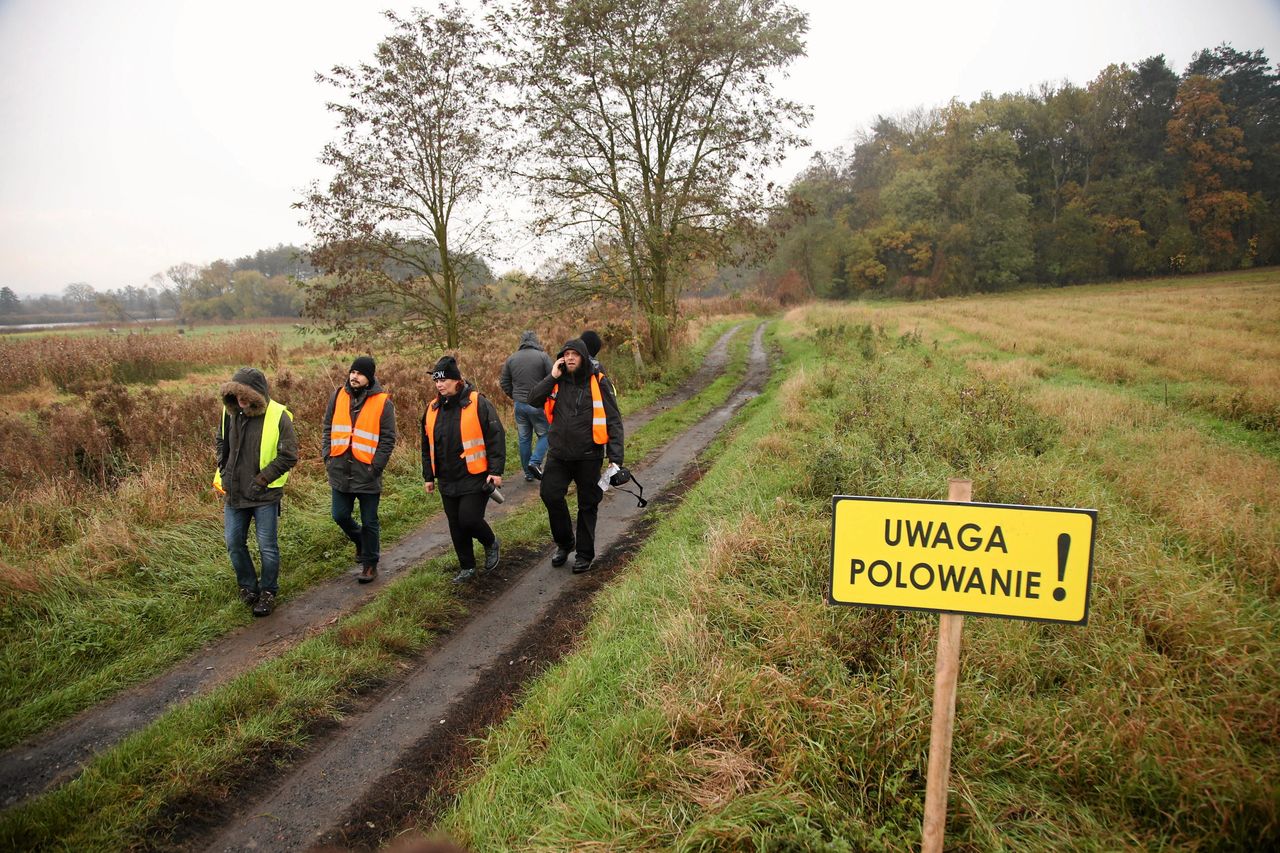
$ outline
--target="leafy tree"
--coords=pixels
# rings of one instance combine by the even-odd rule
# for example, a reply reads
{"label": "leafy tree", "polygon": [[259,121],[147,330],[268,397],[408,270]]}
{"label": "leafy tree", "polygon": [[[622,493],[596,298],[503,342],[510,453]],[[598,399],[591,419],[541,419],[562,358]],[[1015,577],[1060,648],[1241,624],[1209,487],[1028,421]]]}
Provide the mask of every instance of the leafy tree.
{"label": "leafy tree", "polygon": [[0,287],[0,316],[9,317],[13,317],[19,315],[22,310],[21,300],[9,286]]}
{"label": "leafy tree", "polygon": [[798,141],[792,128],[808,122],[802,107],[774,96],[770,79],[802,54],[807,17],[780,0],[520,0],[505,25],[513,48],[512,68],[522,91],[519,112],[533,134],[521,172],[536,187],[540,228],[569,235],[585,265],[620,279],[648,326],[651,355],[661,361],[670,353],[672,325],[678,321],[679,297],[692,264],[727,255],[734,226],[761,211],[764,194],[762,171]]}
{"label": "leafy tree", "polygon": [[443,339],[448,347],[457,347],[461,338],[463,282],[478,258],[494,247],[489,212],[483,208],[488,181],[499,165],[503,125],[494,98],[495,70],[485,59],[493,50],[490,34],[475,25],[466,11],[456,3],[433,15],[418,9],[409,19],[386,13],[394,29],[377,47],[372,63],[337,68],[317,78],[344,92],[347,101],[328,105],[338,118],[339,138],[325,147],[319,161],[335,173],[326,186],[314,185],[298,205],[316,240],[309,248],[309,260],[325,277],[304,282],[307,314],[353,333],[385,333],[418,341],[425,335]]}

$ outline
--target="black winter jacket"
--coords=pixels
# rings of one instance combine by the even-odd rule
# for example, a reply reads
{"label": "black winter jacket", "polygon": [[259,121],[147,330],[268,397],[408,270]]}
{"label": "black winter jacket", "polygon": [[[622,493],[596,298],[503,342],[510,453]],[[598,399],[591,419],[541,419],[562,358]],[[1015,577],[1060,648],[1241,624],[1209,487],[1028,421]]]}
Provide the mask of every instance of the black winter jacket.
{"label": "black winter jacket", "polygon": [[471,405],[469,396],[474,387],[466,382],[457,395],[448,397],[438,397],[428,407],[440,406],[435,425],[435,470],[433,474],[430,445],[425,436],[426,410],[419,427],[423,434],[421,457],[424,482],[436,481],[441,493],[452,497],[481,491],[488,475],[501,476],[505,468],[506,437],[504,427],[494,406],[482,394],[476,397],[479,408],[478,414],[488,462],[488,472],[480,474],[470,474],[462,457],[461,412],[465,405]]}
{"label": "black winter jacket", "polygon": [[[284,487],[270,488],[258,485],[256,478],[260,475],[269,484],[294,467],[298,459],[298,443],[291,419],[287,414],[281,414],[277,455],[265,469],[259,470],[259,451],[269,396],[267,380],[262,371],[255,368],[240,368],[231,380],[219,387],[224,409],[220,416],[220,424],[216,432],[217,465],[220,472],[226,503],[233,508],[244,509],[280,502]],[[241,410],[237,398],[238,394],[249,398],[250,402],[246,410]]]}
{"label": "black winter jacket", "polygon": [[624,457],[624,436],[622,420],[612,385],[606,377],[599,376],[601,395],[605,411],[608,442],[606,446],[595,444],[592,432],[593,411],[590,384],[590,357],[584,347],[580,352],[584,360],[577,373],[563,372],[559,380],[549,374],[530,393],[528,404],[538,407],[542,407],[555,385],[559,384],[553,418],[548,434],[548,453],[563,461],[578,461],[606,457],[612,462],[622,466]]}
{"label": "black winter jacket", "polygon": [[[388,463],[397,439],[394,405],[390,397],[385,402],[380,419],[379,439],[372,463],[364,463],[354,457],[350,447],[339,457],[329,456],[332,422],[339,389],[333,393],[327,406],[323,421],[322,455],[331,488],[339,492],[361,494],[379,494],[382,490],[382,473]],[[350,401],[350,418],[354,428],[365,401],[372,395],[384,390],[376,380],[370,385],[358,390],[345,385]]]}

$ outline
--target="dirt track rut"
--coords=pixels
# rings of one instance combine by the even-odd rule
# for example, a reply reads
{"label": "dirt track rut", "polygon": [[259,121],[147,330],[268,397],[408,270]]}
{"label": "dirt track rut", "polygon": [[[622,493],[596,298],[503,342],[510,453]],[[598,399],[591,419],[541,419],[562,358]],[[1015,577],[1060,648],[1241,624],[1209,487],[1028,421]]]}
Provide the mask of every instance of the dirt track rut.
{"label": "dirt track rut", "polygon": [[[353,840],[342,827],[367,823],[360,804],[373,793],[402,784],[402,772],[428,755],[438,755],[440,737],[432,731],[452,729],[451,715],[472,708],[467,695],[484,687],[485,680],[514,665],[541,624],[553,619],[560,604],[578,596],[578,588],[596,573],[575,577],[565,568],[551,568],[550,549],[533,556],[533,565],[467,620],[412,671],[370,707],[347,718],[325,744],[306,758],[272,789],[222,827],[204,849],[222,851],[262,849],[298,851],[325,842]],[[754,334],[746,378],[728,401],[634,471],[646,486],[645,497],[657,499],[681,487],[682,475],[742,405],[762,390],[768,374],[762,323]],[[641,520],[643,513],[631,495],[610,491],[602,504],[597,529],[597,548],[602,554],[622,543],[634,545],[626,536]],[[383,826],[382,834],[396,827]]]}
{"label": "dirt track rut", "polygon": [[[71,779],[90,758],[153,721],[171,706],[196,696],[323,630],[370,601],[383,583],[357,587],[348,576],[339,577],[284,600],[271,619],[257,620],[221,638],[163,674],[79,714],[66,723],[0,754],[0,809],[10,807]],[[380,579],[387,580],[430,557],[451,548],[446,521],[441,513],[385,551],[380,564]],[[712,382],[725,369],[729,342],[741,326],[734,326],[713,345],[699,370],[657,404],[626,418],[627,430],[635,430],[665,410],[687,401]],[[490,507],[489,518],[500,518],[537,497],[536,483],[527,485],[518,475],[505,484],[506,503]]]}

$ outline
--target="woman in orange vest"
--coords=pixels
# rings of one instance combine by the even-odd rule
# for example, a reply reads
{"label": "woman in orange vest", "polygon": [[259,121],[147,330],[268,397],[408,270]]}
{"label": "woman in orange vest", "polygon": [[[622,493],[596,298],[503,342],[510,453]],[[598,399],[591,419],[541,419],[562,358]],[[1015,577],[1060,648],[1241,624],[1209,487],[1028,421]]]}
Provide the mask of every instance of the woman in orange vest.
{"label": "woman in orange vest", "polygon": [[472,540],[479,541],[485,550],[484,571],[492,571],[499,563],[499,540],[483,517],[491,494],[501,485],[505,462],[505,430],[493,405],[462,378],[456,360],[451,356],[444,356],[437,363],[432,375],[438,395],[427,407],[423,417],[422,468],[425,492],[439,491],[460,567],[453,580],[458,583],[473,580],[477,575]]}
{"label": "woman in orange vest", "polygon": [[[380,526],[378,516],[383,471],[388,463],[396,442],[395,412],[393,403],[376,379],[376,365],[373,357],[361,356],[352,361],[346,383],[335,391],[329,402],[323,421],[322,452],[332,493],[331,516],[355,546],[357,562],[362,566],[357,578],[360,583],[368,583],[376,578],[380,552]],[[360,508],[360,523],[353,520],[353,509],[358,499]]]}

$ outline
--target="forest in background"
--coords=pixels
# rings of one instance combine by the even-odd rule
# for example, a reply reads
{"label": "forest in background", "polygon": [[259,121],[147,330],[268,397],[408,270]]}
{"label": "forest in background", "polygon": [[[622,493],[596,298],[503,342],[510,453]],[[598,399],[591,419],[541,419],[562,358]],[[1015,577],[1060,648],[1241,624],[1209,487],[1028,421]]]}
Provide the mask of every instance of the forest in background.
{"label": "forest in background", "polygon": [[1105,279],[1237,269],[1280,262],[1280,76],[1261,50],[1242,52],[1226,44],[1198,52],[1180,76],[1158,55],[1131,65],[1110,65],[1088,84],[1042,84],[1036,91],[992,96],[895,118],[882,117],[849,151],[820,152],[790,187],[788,207],[772,216],[779,246],[767,269],[771,289],[780,296],[809,294],[839,298],[878,294],[919,298],[995,290],[1026,282],[1065,284]]}

